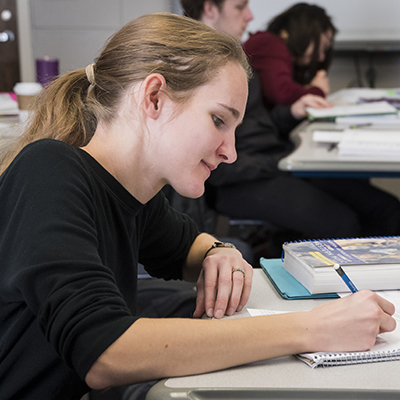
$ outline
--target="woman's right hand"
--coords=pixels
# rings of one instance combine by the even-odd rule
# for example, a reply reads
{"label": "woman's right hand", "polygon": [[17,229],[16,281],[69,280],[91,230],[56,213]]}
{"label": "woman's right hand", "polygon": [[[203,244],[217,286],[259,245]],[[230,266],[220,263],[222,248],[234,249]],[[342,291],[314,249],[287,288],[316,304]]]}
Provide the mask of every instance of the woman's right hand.
{"label": "woman's right hand", "polygon": [[317,87],[323,91],[326,96],[330,93],[330,88],[329,79],[327,75],[326,70],[318,70],[315,76],[310,83],[310,87],[311,86]]}
{"label": "woman's right hand", "polygon": [[393,331],[396,326],[396,322],[392,317],[395,311],[394,305],[371,291],[365,290],[346,297],[323,304],[310,311],[310,319],[307,329],[311,335],[310,338],[310,351],[316,352],[321,351],[327,352],[332,351],[338,352],[351,351],[364,351],[370,349],[374,344],[376,340],[376,336],[381,333]]}

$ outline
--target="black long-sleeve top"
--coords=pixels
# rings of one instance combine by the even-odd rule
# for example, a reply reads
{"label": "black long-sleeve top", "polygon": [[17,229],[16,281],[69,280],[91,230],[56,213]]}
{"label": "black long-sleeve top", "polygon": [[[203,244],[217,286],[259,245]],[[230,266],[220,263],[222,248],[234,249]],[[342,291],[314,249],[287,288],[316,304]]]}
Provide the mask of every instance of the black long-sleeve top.
{"label": "black long-sleeve top", "polygon": [[196,225],[185,216],[173,210],[161,192],[144,205],[131,196],[124,187],[86,152],[58,141],[45,139],[26,146],[0,178],[0,399],[79,399],[89,389],[83,380],[95,360],[136,320],[135,311],[137,263],[142,263],[151,275],[168,279],[180,279],[182,266],[191,245],[198,233]]}

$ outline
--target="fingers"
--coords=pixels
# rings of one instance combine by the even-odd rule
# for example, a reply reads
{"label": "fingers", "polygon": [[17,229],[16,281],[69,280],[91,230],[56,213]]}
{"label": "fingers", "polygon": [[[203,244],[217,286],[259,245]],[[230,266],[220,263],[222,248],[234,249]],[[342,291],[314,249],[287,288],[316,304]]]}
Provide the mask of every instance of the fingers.
{"label": "fingers", "polygon": [[396,327],[396,321],[392,316],[395,312],[395,306],[390,302],[376,294],[368,290],[364,290],[356,294],[360,298],[358,299],[359,303],[358,304],[361,308],[361,303],[369,309],[371,313],[371,317],[368,323],[371,325],[376,324],[377,327],[376,330],[379,333],[389,332],[393,331]]}
{"label": "fingers", "polygon": [[200,275],[197,285],[197,292],[198,290],[196,309],[193,316],[196,318],[200,317],[204,311],[209,317],[222,318],[225,314],[232,315],[237,311],[241,311],[247,302],[250,295],[253,272],[252,267],[241,258],[222,257],[215,255],[208,256],[203,265],[203,269]]}
{"label": "fingers", "polygon": [[324,97],[312,94],[307,94],[302,96],[302,97],[292,104],[291,108],[291,112],[294,118],[298,119],[303,118],[307,116],[306,109],[307,107],[316,108],[329,108],[333,106],[330,102],[327,101]]}
{"label": "fingers", "polygon": [[221,289],[218,283],[217,287],[218,272],[216,268],[206,268],[208,269],[203,268],[203,272],[204,298],[204,305],[206,314],[210,317],[215,316],[215,303],[217,288],[218,286],[218,291]]}
{"label": "fingers", "polygon": [[249,264],[249,268],[246,272],[246,276],[244,280],[244,285],[241,294],[240,300],[238,305],[236,309],[236,311],[240,312],[244,307],[247,303],[249,299],[252,285],[253,269]]}
{"label": "fingers", "polygon": [[395,319],[391,316],[389,314],[385,314],[382,318],[382,321],[381,321],[379,333],[391,332],[395,329],[397,324]]}
{"label": "fingers", "polygon": [[238,270],[233,269],[232,274],[232,287],[228,304],[226,314],[229,315],[233,315],[237,311],[241,311],[246,303],[247,303],[250,292],[246,289],[249,285],[249,283],[251,287],[251,277],[247,275],[243,268],[236,269]]}
{"label": "fingers", "polygon": [[377,303],[378,305],[381,309],[383,311],[382,318],[380,325],[380,333],[389,332],[393,331],[396,327],[396,320],[392,317],[395,312],[395,306],[390,302],[383,298],[379,296],[377,296]]}
{"label": "fingers", "polygon": [[193,318],[201,318],[202,316],[205,312],[205,303],[204,282],[204,272],[205,271],[201,270],[198,281],[196,287],[197,289],[196,306],[193,316]]}
{"label": "fingers", "polygon": [[307,106],[315,108],[329,108],[333,107],[333,104],[332,104],[324,98],[320,96],[313,96],[311,100],[310,98],[310,102]]}

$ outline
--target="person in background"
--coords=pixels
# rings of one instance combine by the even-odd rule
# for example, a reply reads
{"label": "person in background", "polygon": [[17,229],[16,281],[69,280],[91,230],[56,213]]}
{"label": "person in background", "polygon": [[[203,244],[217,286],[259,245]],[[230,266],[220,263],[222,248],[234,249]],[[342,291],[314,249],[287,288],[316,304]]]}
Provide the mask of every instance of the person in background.
{"label": "person in background", "polygon": [[80,399],[90,388],[105,390],[110,387],[162,378],[207,372],[264,359],[297,353],[319,351],[364,350],[371,347],[379,333],[394,330],[394,305],[368,290],[317,307],[311,311],[250,318],[221,320],[138,318],[135,313],[137,263],[141,261],[151,275],[172,279],[197,280],[198,300],[195,318],[204,314],[220,319],[225,313],[231,315],[245,306],[251,290],[252,270],[237,250],[226,244],[217,244],[212,236],[199,233],[192,220],[169,207],[160,189],[169,182],[180,194],[190,197],[202,196],[205,180],[220,163],[235,161],[234,131],[243,118],[247,94],[248,63],[237,40],[184,17],[162,13],[143,16],[127,24],[111,37],[94,64],[61,76],[42,92],[32,121],[19,141],[2,162],[0,181],[0,383],[2,399]]}
{"label": "person in background", "polygon": [[267,30],[252,34],[244,44],[244,49],[248,55],[251,63],[259,76],[262,87],[264,103],[269,109],[278,104],[288,105],[292,104],[302,96],[306,94],[315,94],[323,97],[330,93],[329,80],[327,76],[327,69],[331,61],[334,37],[337,31],[330,18],[326,13],[324,9],[318,6],[305,3],[298,3],[274,18],[268,25]]}
{"label": "person in background", "polygon": [[[295,148],[288,134],[305,114],[305,107],[309,105],[321,107],[329,107],[327,100],[320,96],[309,94],[303,96],[290,106],[277,105],[270,111],[263,104],[261,87],[255,71],[249,83],[249,96],[243,121],[236,130],[236,147],[238,155],[235,163],[222,165],[212,173],[207,183],[207,191],[212,193],[213,207],[220,213],[236,219],[245,219],[266,221],[272,226],[267,232],[261,231],[258,235],[254,257],[280,258],[282,250],[282,242],[301,239],[394,235],[400,233],[400,203],[395,197],[370,185],[368,179],[349,179],[303,178],[295,177],[289,172],[280,171],[278,167],[279,160],[290,153]],[[239,39],[240,32],[232,27],[243,26],[249,21],[249,3],[245,0],[228,0],[216,2],[210,1],[180,0],[185,15],[198,19],[213,28],[220,26],[229,27],[225,32]]]}

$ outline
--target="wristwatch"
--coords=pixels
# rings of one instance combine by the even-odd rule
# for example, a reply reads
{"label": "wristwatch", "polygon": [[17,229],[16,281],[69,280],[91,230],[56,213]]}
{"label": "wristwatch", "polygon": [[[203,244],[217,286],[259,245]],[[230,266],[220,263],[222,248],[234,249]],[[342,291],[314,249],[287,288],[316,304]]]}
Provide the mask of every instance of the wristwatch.
{"label": "wristwatch", "polygon": [[218,241],[214,242],[212,246],[207,250],[204,256],[204,259],[210,251],[216,248],[223,247],[231,248],[236,249],[236,247],[234,244],[227,242],[223,242]]}

